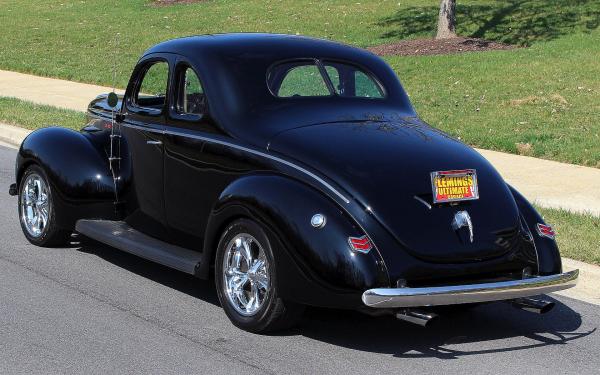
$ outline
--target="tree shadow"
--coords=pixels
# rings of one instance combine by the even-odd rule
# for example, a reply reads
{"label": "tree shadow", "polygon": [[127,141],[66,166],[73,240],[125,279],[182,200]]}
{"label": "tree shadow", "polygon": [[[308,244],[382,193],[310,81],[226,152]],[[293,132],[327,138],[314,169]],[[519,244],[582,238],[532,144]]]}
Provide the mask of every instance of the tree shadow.
{"label": "tree shadow", "polygon": [[[596,0],[508,0],[499,2],[495,5],[485,4],[457,4],[457,33],[461,35],[490,40],[510,44],[527,46],[536,42],[552,40],[561,36],[579,32],[590,32],[600,27],[600,3]],[[424,7],[411,7],[400,10],[393,15],[380,20],[377,25],[390,29],[381,36],[385,39],[401,39],[435,35],[439,8],[434,5]]]}

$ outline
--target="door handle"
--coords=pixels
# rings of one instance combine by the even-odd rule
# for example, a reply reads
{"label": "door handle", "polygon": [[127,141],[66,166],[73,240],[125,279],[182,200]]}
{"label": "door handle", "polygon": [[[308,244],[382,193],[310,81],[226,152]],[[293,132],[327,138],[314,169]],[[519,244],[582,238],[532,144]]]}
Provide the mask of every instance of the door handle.
{"label": "door handle", "polygon": [[154,140],[148,140],[146,143],[149,145],[162,145],[162,141]]}

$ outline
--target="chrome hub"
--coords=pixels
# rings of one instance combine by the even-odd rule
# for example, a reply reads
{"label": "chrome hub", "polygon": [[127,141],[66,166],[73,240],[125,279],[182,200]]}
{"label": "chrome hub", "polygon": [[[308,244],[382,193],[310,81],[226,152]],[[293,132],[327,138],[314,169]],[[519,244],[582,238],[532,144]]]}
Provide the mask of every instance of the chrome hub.
{"label": "chrome hub", "polygon": [[224,291],[227,297],[228,301],[239,314],[246,316],[250,316],[255,314],[262,306],[268,295],[270,289],[269,274],[269,265],[263,248],[254,237],[248,234],[242,233],[233,238],[228,244],[225,252],[223,265]]}
{"label": "chrome hub", "polygon": [[28,233],[33,237],[40,237],[43,233],[48,224],[49,216],[49,211],[48,188],[42,177],[34,173],[29,175],[24,183],[20,198],[21,210],[21,219]]}

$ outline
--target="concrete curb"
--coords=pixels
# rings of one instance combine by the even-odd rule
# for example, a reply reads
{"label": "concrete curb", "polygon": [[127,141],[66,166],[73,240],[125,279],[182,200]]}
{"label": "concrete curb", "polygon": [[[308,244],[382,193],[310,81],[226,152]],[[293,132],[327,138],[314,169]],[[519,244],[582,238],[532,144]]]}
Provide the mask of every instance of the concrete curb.
{"label": "concrete curb", "polygon": [[600,305],[600,266],[589,264],[579,261],[567,258],[562,258],[563,266],[563,271],[570,271],[578,268],[580,272],[579,281],[576,287],[554,293],[556,294],[580,300],[595,305]]}
{"label": "concrete curb", "polygon": [[30,130],[7,124],[3,123],[0,123],[0,141],[2,142],[18,148],[22,142],[32,131]]}

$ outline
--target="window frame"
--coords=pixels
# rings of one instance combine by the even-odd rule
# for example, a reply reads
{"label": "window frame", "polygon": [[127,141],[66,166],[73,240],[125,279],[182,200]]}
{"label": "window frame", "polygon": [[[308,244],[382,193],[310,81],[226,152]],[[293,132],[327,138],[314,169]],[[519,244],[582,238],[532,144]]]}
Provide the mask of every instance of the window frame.
{"label": "window frame", "polygon": [[[388,96],[386,88],[377,77],[368,69],[364,66],[360,64],[341,59],[331,58],[294,58],[281,60],[271,64],[267,69],[265,77],[265,83],[270,94],[275,98],[281,100],[300,100],[307,99],[330,98],[334,97],[338,98],[354,100],[385,100]],[[280,96],[275,93],[269,83],[269,74],[279,65],[289,64],[296,62],[310,62],[316,65],[331,95],[311,96]],[[342,64],[357,68],[360,71],[373,81],[382,94],[382,97],[348,96],[343,96],[338,94],[326,70],[324,62],[329,62]]]}
{"label": "window frame", "polygon": [[360,64],[355,63],[340,59],[330,58],[324,58],[319,60],[320,63],[323,64],[323,68],[325,69],[326,62],[329,62],[341,64],[356,68],[356,70],[363,73],[374,82],[380,92],[382,96],[380,97],[353,96],[342,96],[337,94],[337,91],[335,95],[342,98],[355,99],[380,100],[387,99],[387,92],[384,85],[380,81],[375,74],[374,74],[368,69]]}
{"label": "window frame", "polygon": [[[324,70],[323,66],[319,64],[319,60],[315,58],[295,58],[291,59],[281,60],[272,64],[267,68],[267,72],[265,76],[265,83],[270,94],[276,98],[284,100],[291,99],[301,100],[305,98],[330,98],[336,96],[335,91],[328,76]],[[280,65],[291,64],[290,63],[297,63],[305,62],[309,65],[317,67],[322,79],[326,86],[329,93],[329,95],[310,96],[280,96],[274,93],[269,82],[269,75],[273,69]],[[281,84],[285,78],[285,77],[293,68],[287,70],[286,74],[281,81],[279,89],[281,89]]]}
{"label": "window frame", "polygon": [[[165,111],[165,107],[169,100],[170,92],[171,70],[171,65],[168,59],[164,57],[157,56],[145,60],[135,73],[136,77],[131,90],[131,93],[126,101],[127,110],[134,113],[157,117],[161,116]],[[137,103],[137,100],[141,86],[146,75],[150,68],[157,63],[163,63],[167,64],[167,72],[168,72],[166,84],[165,100],[161,109],[141,106]]]}
{"label": "window frame", "polygon": [[[169,117],[175,120],[187,122],[198,122],[208,115],[210,111],[209,109],[208,96],[206,92],[206,87],[198,71],[186,59],[176,59],[178,60],[174,63],[172,83],[173,91],[173,95],[170,96],[169,105]],[[199,80],[201,87],[206,99],[206,104],[204,113],[200,114],[186,113],[180,113],[177,108],[177,103],[179,99],[180,91],[180,85],[181,83],[179,79],[181,73],[188,69],[191,69]]]}

